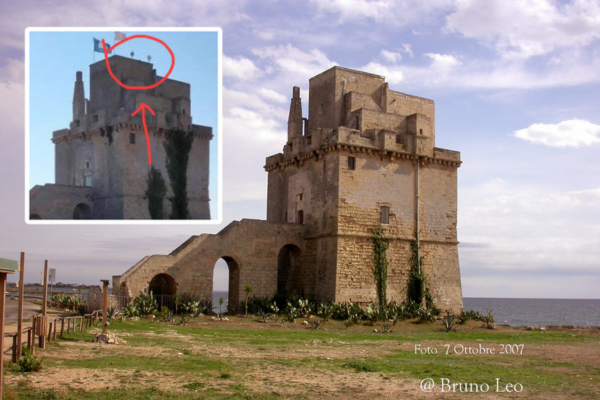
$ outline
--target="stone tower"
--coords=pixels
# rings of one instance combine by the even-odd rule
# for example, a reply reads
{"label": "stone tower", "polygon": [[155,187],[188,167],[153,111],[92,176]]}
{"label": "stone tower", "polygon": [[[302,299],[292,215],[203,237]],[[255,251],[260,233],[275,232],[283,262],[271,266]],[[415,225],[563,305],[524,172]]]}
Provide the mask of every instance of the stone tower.
{"label": "stone tower", "polygon": [[[170,207],[168,197],[172,195],[166,168],[165,134],[171,130],[191,131],[194,137],[187,170],[187,187],[191,219],[210,219],[208,184],[209,174],[209,145],[212,138],[212,128],[193,124],[191,114],[190,87],[188,83],[168,79],[156,88],[147,90],[130,90],[119,86],[110,75],[104,60],[90,65],[90,101],[85,100],[84,85],[81,72],[77,72],[73,97],[73,118],[69,128],[53,132],[52,140],[55,145],[55,185],[36,186],[30,192],[30,214],[38,218],[49,219],[91,218],[96,219],[150,219],[145,193],[149,168],[147,146],[141,112],[132,117],[132,113],[143,103],[149,105],[156,114],[146,113],[146,122],[149,132],[152,166],[160,172],[167,186],[167,192],[163,205],[163,216],[168,219]],[[119,56],[111,56],[109,60],[112,72],[123,84],[131,86],[149,86],[162,79],[150,63]]]}
{"label": "stone tower", "polygon": [[222,258],[229,268],[229,310],[239,310],[246,285],[252,285],[254,297],[271,299],[277,294],[286,296],[295,295],[319,301],[370,303],[378,301],[374,273],[373,228],[380,227],[391,245],[386,253],[388,261],[387,300],[406,301],[412,242],[418,242],[429,289],[438,308],[459,313],[463,307],[457,244],[457,170],[461,163],[459,152],[435,147],[435,110],[433,101],[390,90],[383,77],[339,67],[335,67],[311,78],[307,119],[303,117],[300,88],[294,87],[289,114],[287,139],[282,152],[267,158],[265,167],[268,177],[267,221],[246,219],[232,222],[218,233],[193,236],[168,255],[146,256],[123,274],[113,277],[113,288],[128,288],[133,294],[143,290],[163,293],[159,282],[171,282],[167,295],[189,293],[211,300],[215,262]]}
{"label": "stone tower", "polygon": [[295,275],[287,283],[279,281],[279,290],[314,296],[322,300],[363,302],[377,300],[373,273],[373,228],[381,226],[390,243],[388,251],[388,300],[405,300],[412,241],[418,241],[424,261],[423,268],[435,301],[439,308],[462,309],[462,300],[457,245],[457,169],[461,164],[459,152],[435,148],[435,110],[433,101],[390,90],[382,76],[335,67],[310,79],[308,118],[303,120],[299,87],[294,88],[288,124],[288,139],[282,153],[267,158],[268,186],[267,221],[275,223],[293,223],[302,225],[306,248],[300,268],[291,268]]}

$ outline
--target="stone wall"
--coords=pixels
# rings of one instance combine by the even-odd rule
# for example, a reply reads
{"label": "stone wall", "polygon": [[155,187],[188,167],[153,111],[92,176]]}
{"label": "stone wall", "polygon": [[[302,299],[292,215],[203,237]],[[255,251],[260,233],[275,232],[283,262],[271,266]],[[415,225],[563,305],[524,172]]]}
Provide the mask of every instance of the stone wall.
{"label": "stone wall", "polygon": [[305,253],[305,244],[300,234],[300,226],[293,224],[274,224],[263,221],[246,219],[241,221],[234,221],[216,235],[206,234],[191,238],[188,243],[169,255],[154,255],[143,260],[122,275],[113,277],[113,288],[122,288],[124,281],[133,295],[146,290],[153,277],[159,274],[167,274],[174,278],[177,283],[177,294],[189,293],[208,300],[212,300],[214,265],[221,257],[226,261],[230,270],[230,277],[234,277],[229,288],[229,301],[232,306],[245,299],[244,286],[250,284],[253,288],[253,295],[257,297],[272,297],[277,289],[278,252],[286,245],[291,245],[299,249],[303,258]]}

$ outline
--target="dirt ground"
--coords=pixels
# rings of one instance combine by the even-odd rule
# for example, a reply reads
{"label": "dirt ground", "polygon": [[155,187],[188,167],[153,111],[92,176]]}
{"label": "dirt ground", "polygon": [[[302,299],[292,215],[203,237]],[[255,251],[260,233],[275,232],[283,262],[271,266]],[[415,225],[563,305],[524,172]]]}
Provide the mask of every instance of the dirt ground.
{"label": "dirt ground", "polygon": [[[185,334],[185,328],[172,328],[130,333],[126,331],[118,332],[121,344],[109,345],[84,341],[58,341],[37,354],[51,361],[41,373],[23,374],[14,373],[5,375],[5,384],[14,387],[26,385],[33,390],[82,390],[89,391],[130,387],[158,387],[162,390],[186,393],[185,384],[201,381],[203,390],[225,390],[232,383],[240,384],[251,393],[274,393],[284,398],[296,396],[300,394],[320,398],[385,399],[462,398],[463,393],[425,393],[419,389],[420,380],[410,376],[391,375],[385,372],[358,373],[352,369],[344,368],[322,369],[310,364],[303,365],[302,360],[314,360],[333,363],[361,359],[376,359],[392,355],[401,350],[413,353],[416,341],[380,340],[346,341],[336,338],[298,340],[297,343],[253,345],[215,340],[215,334]],[[519,368],[534,360],[545,360],[556,371],[556,365],[565,364],[565,372],[571,371],[569,365],[579,366],[584,371],[590,371],[590,386],[595,386],[599,397],[600,345],[600,331],[586,329],[564,330],[573,336],[587,335],[594,338],[594,342],[529,343],[525,345],[527,357],[510,357],[511,368]],[[233,381],[224,381],[218,370],[205,372],[200,376],[194,371],[165,372],[140,369],[104,368],[98,369],[63,367],[70,360],[92,360],[109,355],[113,357],[159,357],[166,361],[195,355],[202,359],[232,361],[247,365],[247,369],[232,369]],[[307,329],[301,321],[295,324],[259,324],[253,319],[236,318],[228,323],[214,323],[204,319],[190,325],[195,328],[223,329],[223,335],[249,329],[254,331],[277,330],[303,331]],[[528,398],[547,399],[580,398],[567,393],[548,393],[538,390],[525,394],[485,393],[485,399]],[[326,325],[324,332],[372,332],[372,327],[358,326],[347,328],[335,323]],[[437,348],[444,353],[447,341],[429,340],[417,342],[424,347]],[[423,328],[407,324],[402,327],[402,334],[418,335]],[[129,343],[132,337],[154,339],[150,345]],[[474,348],[483,342],[460,340],[459,345]],[[515,333],[517,328],[499,327],[498,333]],[[480,355],[482,361],[495,362],[492,355]],[[499,351],[499,344],[486,342],[485,347],[494,347]],[[11,344],[5,338],[5,349]]]}

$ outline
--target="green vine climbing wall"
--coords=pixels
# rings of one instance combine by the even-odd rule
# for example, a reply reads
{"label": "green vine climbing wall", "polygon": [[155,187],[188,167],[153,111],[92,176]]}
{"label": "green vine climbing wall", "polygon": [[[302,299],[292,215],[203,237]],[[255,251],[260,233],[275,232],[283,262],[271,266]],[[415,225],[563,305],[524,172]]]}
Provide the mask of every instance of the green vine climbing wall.
{"label": "green vine climbing wall", "polygon": [[373,271],[376,283],[377,294],[380,306],[387,306],[387,285],[388,265],[386,252],[389,247],[389,240],[385,238],[382,228],[380,226],[373,229],[373,241],[374,261],[375,263]]}

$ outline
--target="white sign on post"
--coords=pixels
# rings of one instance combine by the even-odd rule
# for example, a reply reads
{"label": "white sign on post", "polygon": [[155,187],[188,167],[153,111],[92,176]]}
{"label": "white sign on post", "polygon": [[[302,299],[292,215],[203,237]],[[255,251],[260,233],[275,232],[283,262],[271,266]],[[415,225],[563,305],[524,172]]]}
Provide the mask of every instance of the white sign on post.
{"label": "white sign on post", "polygon": [[55,268],[51,268],[50,267],[48,276],[48,280],[50,283],[54,283],[55,281],[56,274],[56,270]]}

